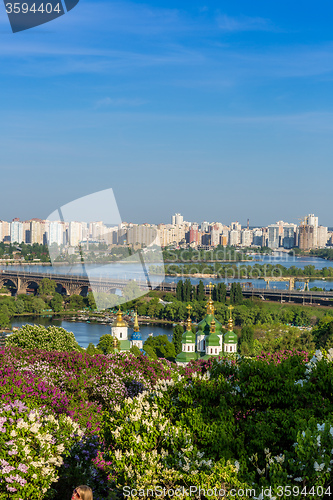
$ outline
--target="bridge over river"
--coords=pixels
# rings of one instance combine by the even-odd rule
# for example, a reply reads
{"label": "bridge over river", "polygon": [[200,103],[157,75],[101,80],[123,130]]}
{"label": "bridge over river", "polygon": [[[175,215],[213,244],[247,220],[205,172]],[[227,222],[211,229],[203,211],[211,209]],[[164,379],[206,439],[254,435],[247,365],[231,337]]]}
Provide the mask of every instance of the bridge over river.
{"label": "bridge over river", "polygon": [[[93,278],[81,275],[57,274],[18,271],[0,271],[0,289],[6,284],[11,286],[14,294],[24,294],[33,289],[37,290],[38,286],[42,279],[47,278],[54,281],[63,294],[68,295],[81,294],[86,295],[89,291],[93,291],[109,293],[114,293],[118,290],[122,290],[131,280],[125,279],[106,279],[101,277],[97,278]],[[250,286],[244,286],[242,290],[244,297],[258,297],[265,300],[276,300],[282,302],[294,302],[308,304],[333,305],[333,292],[323,291],[286,290],[257,288]],[[144,293],[153,289],[163,291],[176,292],[177,282],[169,283],[163,282],[157,285],[151,284],[144,281],[135,280],[135,282]],[[205,285],[205,293],[209,294],[209,286]],[[227,289],[227,294],[230,294],[230,285]]]}

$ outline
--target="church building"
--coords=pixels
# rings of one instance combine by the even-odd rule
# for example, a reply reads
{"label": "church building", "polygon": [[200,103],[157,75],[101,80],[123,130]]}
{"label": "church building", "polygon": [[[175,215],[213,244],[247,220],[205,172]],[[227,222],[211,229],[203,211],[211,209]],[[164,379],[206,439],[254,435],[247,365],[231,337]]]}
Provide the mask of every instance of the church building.
{"label": "church building", "polygon": [[187,308],[189,313],[186,325],[186,330],[182,337],[182,351],[177,355],[176,360],[177,364],[187,364],[190,360],[203,359],[207,360],[212,357],[216,357],[237,352],[237,335],[233,331],[233,322],[231,313],[233,306],[229,306],[228,332],[222,334],[222,325],[214,316],[214,304],[211,295],[212,284],[210,284],[210,293],[207,305],[207,313],[205,317],[197,326],[197,330],[196,334],[192,332],[192,322],[190,316],[190,310],[193,308],[189,305]]}
{"label": "church building", "polygon": [[111,335],[119,340],[120,344],[119,350],[120,352],[129,351],[132,346],[137,346],[141,351],[143,348],[143,343],[141,334],[139,328],[137,311],[135,315],[133,332],[128,339],[128,332],[129,328],[127,323],[123,319],[121,310],[119,308],[116,319],[111,326]]}

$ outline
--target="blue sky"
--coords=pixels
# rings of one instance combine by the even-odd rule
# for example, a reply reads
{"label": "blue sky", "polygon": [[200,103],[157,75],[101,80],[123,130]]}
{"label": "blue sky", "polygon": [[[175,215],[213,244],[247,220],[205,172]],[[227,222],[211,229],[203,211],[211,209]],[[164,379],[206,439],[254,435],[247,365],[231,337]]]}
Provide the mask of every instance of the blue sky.
{"label": "blue sky", "polygon": [[107,188],[113,188],[122,219],[134,222],[169,222],[172,213],[181,212],[186,220],[231,222],[237,220],[243,224],[266,225],[280,219],[297,223],[299,217],[314,212],[322,225],[333,226],[332,208],[333,154],[333,66],[332,3],[327,1],[295,3],[252,1],[172,1],[122,2],[81,0],[69,14],[43,26],[15,34],[11,33],[4,6],[0,4],[0,125],[1,219],[45,217],[60,206],[82,196]]}

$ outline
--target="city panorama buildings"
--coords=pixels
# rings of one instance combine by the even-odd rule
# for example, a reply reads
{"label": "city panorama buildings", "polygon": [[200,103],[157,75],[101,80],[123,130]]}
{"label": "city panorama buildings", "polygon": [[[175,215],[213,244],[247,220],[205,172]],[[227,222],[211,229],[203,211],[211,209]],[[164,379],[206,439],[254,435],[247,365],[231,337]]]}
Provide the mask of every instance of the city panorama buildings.
{"label": "city panorama buildings", "polygon": [[272,249],[289,249],[296,247],[306,250],[321,248],[333,244],[333,233],[329,231],[327,227],[319,225],[318,218],[313,213],[301,219],[300,225],[279,221],[266,227],[249,228],[249,220],[246,227],[242,227],[238,222],[232,222],[229,226],[218,222],[186,222],[181,214],[177,213],[171,219],[171,224],[136,224],[124,222],[117,226],[109,227],[101,221],[90,222],[76,221],[69,222],[34,219],[23,221],[16,219],[10,222],[0,220],[0,242],[8,243],[45,244],[73,248],[84,245],[89,249],[89,243],[97,243],[101,242],[111,246],[116,245],[126,245],[134,247],[148,246],[156,239],[162,247],[175,246],[189,246],[195,248],[213,248],[218,246],[257,247],[268,247]]}

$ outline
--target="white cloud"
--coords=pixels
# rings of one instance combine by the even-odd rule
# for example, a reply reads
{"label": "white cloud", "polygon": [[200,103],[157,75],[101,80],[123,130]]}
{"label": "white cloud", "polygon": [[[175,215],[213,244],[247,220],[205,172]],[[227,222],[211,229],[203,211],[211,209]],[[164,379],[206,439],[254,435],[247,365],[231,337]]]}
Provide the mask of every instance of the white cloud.
{"label": "white cloud", "polygon": [[120,107],[136,107],[141,106],[147,102],[141,99],[118,98],[113,98],[108,97],[101,99],[96,102],[95,108],[99,108]]}
{"label": "white cloud", "polygon": [[270,20],[264,18],[258,17],[246,17],[248,16],[233,17],[223,14],[224,15],[219,14],[216,19],[219,28],[224,31],[229,32],[252,31],[274,31],[276,30]]}

